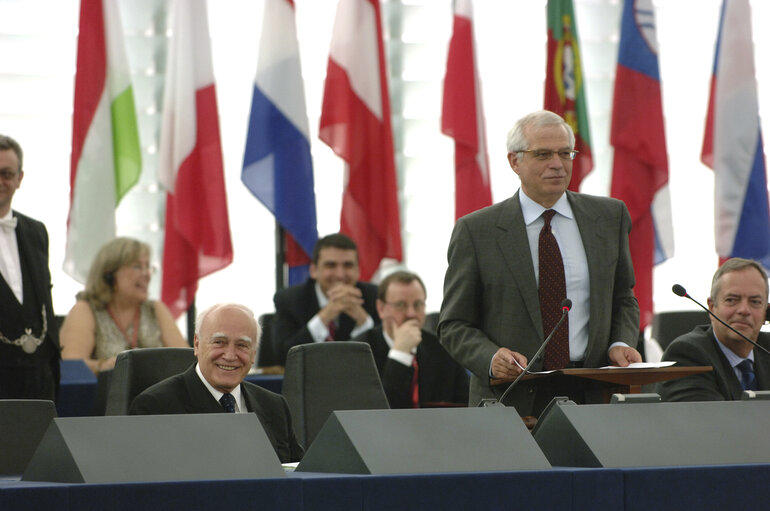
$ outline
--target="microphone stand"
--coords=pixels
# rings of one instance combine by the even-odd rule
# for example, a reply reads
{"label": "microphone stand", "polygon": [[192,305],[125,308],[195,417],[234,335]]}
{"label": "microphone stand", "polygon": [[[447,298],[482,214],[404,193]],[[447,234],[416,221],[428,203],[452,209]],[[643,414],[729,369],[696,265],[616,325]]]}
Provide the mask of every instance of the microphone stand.
{"label": "microphone stand", "polygon": [[484,399],[479,403],[478,407],[504,407],[503,400],[529,370],[540,356],[566,317],[570,307],[562,307],[562,315],[556,325],[527,365],[520,373],[504,392],[499,399]]}

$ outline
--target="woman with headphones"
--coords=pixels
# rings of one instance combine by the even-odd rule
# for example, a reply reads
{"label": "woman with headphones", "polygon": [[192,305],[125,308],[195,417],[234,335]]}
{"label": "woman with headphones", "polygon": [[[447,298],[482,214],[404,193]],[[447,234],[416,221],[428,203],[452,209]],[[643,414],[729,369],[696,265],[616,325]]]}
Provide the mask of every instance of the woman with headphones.
{"label": "woman with headphones", "polygon": [[149,245],[131,238],[117,237],[101,248],[91,266],[85,290],[77,294],[77,301],[63,323],[60,332],[63,359],[83,359],[91,370],[96,373],[113,368],[118,353],[128,349],[165,346],[176,347],[189,347],[168,309],[161,301],[148,300],[148,290],[151,274]]}

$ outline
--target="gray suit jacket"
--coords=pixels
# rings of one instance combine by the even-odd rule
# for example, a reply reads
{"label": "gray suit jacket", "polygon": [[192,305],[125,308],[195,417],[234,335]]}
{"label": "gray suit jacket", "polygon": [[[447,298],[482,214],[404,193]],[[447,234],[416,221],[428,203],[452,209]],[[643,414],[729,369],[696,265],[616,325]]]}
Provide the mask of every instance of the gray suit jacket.
{"label": "gray suit jacket", "polygon": [[[742,387],[732,367],[717,343],[710,325],[696,326],[692,331],[677,338],[670,344],[664,353],[662,359],[675,362],[681,366],[712,366],[713,371],[668,381],[657,385],[657,390],[664,401],[706,401],[739,400],[743,391]],[[754,369],[759,390],[770,390],[770,356],[758,349],[754,349]],[[770,334],[761,332],[757,342],[766,348],[770,348]]]}
{"label": "gray suit jacket", "polygon": [[[458,362],[472,372],[469,404],[475,407],[483,398],[499,398],[504,388],[491,387],[489,375],[491,359],[500,347],[505,347],[531,358],[544,340],[538,295],[538,288],[518,193],[509,199],[461,218],[456,224],[448,248],[448,266],[438,329],[441,342]],[[639,307],[632,290],[635,282],[628,242],[631,220],[625,205],[618,200],[575,193],[567,191],[567,195],[580,231],[588,264],[590,284],[589,337],[584,363],[586,367],[599,367],[608,363],[607,350],[611,342],[622,341],[635,348],[639,331]],[[512,391],[510,401],[522,415],[531,415],[537,387],[528,382]],[[540,359],[532,369],[538,370],[543,366]]]}

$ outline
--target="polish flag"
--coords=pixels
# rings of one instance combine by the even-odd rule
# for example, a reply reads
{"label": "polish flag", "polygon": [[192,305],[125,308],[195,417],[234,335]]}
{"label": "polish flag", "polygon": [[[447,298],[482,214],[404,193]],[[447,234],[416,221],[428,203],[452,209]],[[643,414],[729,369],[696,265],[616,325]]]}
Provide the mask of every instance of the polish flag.
{"label": "polish flag", "polygon": [[473,6],[471,0],[456,0],[454,7],[453,35],[450,42],[444,86],[442,117],[442,132],[455,139],[455,219],[492,204],[485,126],[481,96],[481,89],[476,68],[476,60],[472,20]]}
{"label": "polish flag", "polygon": [[216,98],[205,0],[173,0],[170,13],[172,35],[169,43],[159,155],[159,178],[167,193],[162,285],[162,300],[176,317],[186,310],[194,300],[199,278],[225,267],[232,262],[233,254],[228,217]]}
{"label": "polish flag", "polygon": [[81,283],[85,282],[92,262],[99,249],[116,235],[115,209],[128,190],[138,182],[142,168],[141,153],[129,63],[127,59],[118,3],[114,0],[81,0],[73,117],[73,131],[70,178],[70,207],[64,268],[65,272]]}
{"label": "polish flag", "polygon": [[370,280],[384,257],[402,261],[402,251],[397,183],[391,125],[386,66],[382,33],[379,0],[339,0],[329,56],[320,124],[319,136],[346,164],[341,221],[341,231],[351,237],[358,245],[361,280]]}

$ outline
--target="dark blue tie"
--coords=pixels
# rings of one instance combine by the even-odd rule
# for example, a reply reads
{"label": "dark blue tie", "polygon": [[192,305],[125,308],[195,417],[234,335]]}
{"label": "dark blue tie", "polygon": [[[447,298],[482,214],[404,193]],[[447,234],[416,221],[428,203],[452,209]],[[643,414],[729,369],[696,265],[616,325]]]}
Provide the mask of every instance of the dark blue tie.
{"label": "dark blue tie", "polygon": [[741,383],[744,390],[758,390],[755,373],[754,373],[752,360],[746,359],[737,365],[740,370],[742,374],[742,379]]}
{"label": "dark blue tie", "polygon": [[235,399],[230,393],[226,393],[222,395],[219,401],[225,412],[230,413],[235,413]]}

